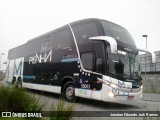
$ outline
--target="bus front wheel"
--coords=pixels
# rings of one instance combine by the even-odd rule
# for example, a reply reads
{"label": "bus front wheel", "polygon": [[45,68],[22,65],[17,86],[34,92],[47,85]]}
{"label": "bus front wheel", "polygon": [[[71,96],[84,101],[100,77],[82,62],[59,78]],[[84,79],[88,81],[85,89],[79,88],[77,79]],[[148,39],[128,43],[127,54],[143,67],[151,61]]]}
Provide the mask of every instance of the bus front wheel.
{"label": "bus front wheel", "polygon": [[70,102],[72,102],[76,100],[75,93],[75,87],[73,82],[71,81],[70,81],[65,84],[63,94],[66,100]]}

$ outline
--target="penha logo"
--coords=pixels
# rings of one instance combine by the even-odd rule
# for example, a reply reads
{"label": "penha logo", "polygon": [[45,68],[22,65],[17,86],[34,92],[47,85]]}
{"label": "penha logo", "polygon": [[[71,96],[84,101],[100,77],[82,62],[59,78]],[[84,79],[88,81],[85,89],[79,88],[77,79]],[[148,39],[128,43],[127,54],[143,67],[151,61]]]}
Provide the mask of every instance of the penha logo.
{"label": "penha logo", "polygon": [[36,64],[37,62],[40,63],[45,62],[43,63],[47,62],[48,59],[51,63],[52,53],[52,49],[48,54],[46,53],[43,55],[38,55],[36,52],[36,55],[32,57],[29,58],[29,64]]}
{"label": "penha logo", "polygon": [[125,52],[126,51],[132,52],[132,49],[130,48],[124,48]]}

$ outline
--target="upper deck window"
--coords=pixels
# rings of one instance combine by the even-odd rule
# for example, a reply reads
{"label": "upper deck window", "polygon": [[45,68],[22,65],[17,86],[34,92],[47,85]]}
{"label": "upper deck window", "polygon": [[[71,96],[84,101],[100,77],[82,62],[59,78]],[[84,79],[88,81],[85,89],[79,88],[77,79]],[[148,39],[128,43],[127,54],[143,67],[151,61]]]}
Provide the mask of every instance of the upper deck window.
{"label": "upper deck window", "polygon": [[90,41],[87,39],[90,37],[99,36],[100,34],[98,26],[98,23],[94,21],[85,21],[83,22],[77,23],[72,25],[73,30],[78,44],[82,44]]}
{"label": "upper deck window", "polygon": [[68,26],[65,26],[65,27],[59,30],[54,33],[54,37],[53,48],[56,49],[66,49],[71,48],[71,44],[73,40],[71,39],[73,39],[70,35]]}

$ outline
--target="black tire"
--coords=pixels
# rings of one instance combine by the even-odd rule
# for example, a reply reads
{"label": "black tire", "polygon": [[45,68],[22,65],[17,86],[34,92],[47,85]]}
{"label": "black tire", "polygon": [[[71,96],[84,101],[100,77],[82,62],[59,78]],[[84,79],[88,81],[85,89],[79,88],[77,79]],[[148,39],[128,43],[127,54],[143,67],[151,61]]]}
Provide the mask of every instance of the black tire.
{"label": "black tire", "polygon": [[20,78],[17,82],[17,88],[22,88],[22,80]]}
{"label": "black tire", "polygon": [[13,77],[12,82],[12,86],[15,86],[16,84],[16,79],[17,78]]}
{"label": "black tire", "polygon": [[75,87],[73,82],[71,81],[67,82],[64,86],[63,93],[63,95],[68,102],[74,102],[76,100],[75,93]]}

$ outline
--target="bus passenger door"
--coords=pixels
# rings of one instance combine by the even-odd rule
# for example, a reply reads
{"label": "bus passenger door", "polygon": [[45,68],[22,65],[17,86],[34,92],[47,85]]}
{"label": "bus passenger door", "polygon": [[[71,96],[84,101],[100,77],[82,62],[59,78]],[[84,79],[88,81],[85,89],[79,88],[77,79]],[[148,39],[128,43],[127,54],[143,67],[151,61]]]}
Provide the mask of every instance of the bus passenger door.
{"label": "bus passenger door", "polygon": [[101,100],[102,84],[103,83],[99,81],[98,78],[102,79],[102,75],[105,74],[105,62],[104,58],[105,54],[104,49],[104,44],[99,42],[97,44],[95,41],[94,46],[94,51],[95,55],[94,60],[95,61],[94,64],[95,64],[93,70],[93,71],[96,73],[92,75],[92,81],[91,85],[92,93],[92,98],[94,99]]}
{"label": "bus passenger door", "polygon": [[102,75],[100,74],[104,74],[105,70],[104,57],[104,44],[102,43],[94,43],[92,49],[87,49],[83,52],[81,52],[81,58],[82,64],[84,69],[91,71],[91,73],[86,71],[82,71],[80,75],[80,78],[79,83],[80,83],[78,95],[81,97],[89,98],[93,98],[96,99],[101,100],[101,95],[102,83],[97,80],[97,78],[101,78],[102,80]]}
{"label": "bus passenger door", "polygon": [[[91,73],[82,70],[80,73],[79,84],[78,96],[86,98],[92,98],[92,91],[91,87],[92,77]],[[92,71],[93,70],[94,56],[94,52],[92,51],[90,52],[82,52],[81,55],[81,59],[83,66],[84,69]]]}

